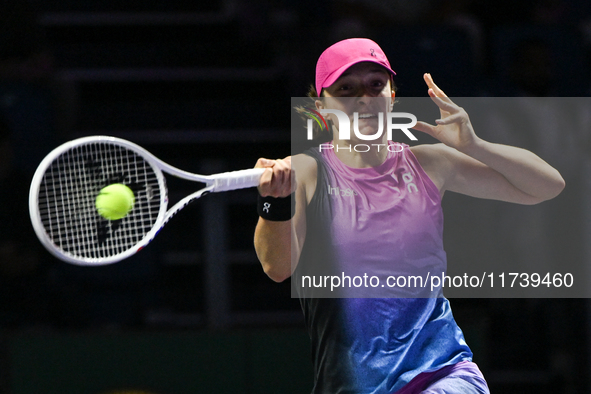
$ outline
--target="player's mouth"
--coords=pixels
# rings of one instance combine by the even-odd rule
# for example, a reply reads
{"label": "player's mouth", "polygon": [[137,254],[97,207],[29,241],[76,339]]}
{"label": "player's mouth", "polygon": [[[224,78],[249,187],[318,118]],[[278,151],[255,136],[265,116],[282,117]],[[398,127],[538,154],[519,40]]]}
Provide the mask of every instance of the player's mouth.
{"label": "player's mouth", "polygon": [[371,113],[361,113],[358,115],[358,119],[366,119],[377,118],[377,114]]}

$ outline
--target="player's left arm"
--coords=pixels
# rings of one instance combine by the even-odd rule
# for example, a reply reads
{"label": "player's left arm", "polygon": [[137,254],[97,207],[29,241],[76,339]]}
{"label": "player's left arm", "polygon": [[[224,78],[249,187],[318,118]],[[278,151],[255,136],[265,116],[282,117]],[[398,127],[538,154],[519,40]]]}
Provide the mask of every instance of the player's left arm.
{"label": "player's left arm", "polygon": [[443,143],[430,146],[418,154],[421,164],[425,163],[427,173],[433,174],[442,192],[448,190],[482,198],[494,199],[524,204],[535,204],[555,197],[563,190],[565,183],[559,172],[532,152],[520,148],[487,142],[476,136],[466,111],[452,102],[434,82],[429,74],[425,74],[425,80],[429,88],[428,94],[440,109],[441,117],[435,126],[424,122],[418,122],[415,128],[432,136]]}

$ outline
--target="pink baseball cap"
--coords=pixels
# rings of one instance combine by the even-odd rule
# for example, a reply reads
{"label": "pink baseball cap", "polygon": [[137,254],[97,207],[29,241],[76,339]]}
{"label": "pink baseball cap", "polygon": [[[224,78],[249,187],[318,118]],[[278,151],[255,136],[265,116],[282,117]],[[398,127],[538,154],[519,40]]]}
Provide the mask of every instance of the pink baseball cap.
{"label": "pink baseball cap", "polygon": [[318,60],[316,67],[316,79],[315,83],[317,94],[320,95],[322,88],[328,87],[334,83],[342,74],[346,70],[354,64],[367,61],[375,63],[380,65],[387,69],[392,75],[397,75],[391,68],[389,61],[383,51],[378,44],[369,39],[363,38],[353,38],[340,41],[327,48],[321,55]]}

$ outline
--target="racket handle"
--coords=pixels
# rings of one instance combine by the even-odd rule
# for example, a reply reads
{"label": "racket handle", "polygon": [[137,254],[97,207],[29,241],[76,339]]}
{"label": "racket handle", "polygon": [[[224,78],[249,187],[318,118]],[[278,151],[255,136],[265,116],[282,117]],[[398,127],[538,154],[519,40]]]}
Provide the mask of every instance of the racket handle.
{"label": "racket handle", "polygon": [[227,172],[213,175],[213,186],[212,192],[221,192],[231,190],[253,187],[258,186],[260,178],[265,169],[259,168]]}

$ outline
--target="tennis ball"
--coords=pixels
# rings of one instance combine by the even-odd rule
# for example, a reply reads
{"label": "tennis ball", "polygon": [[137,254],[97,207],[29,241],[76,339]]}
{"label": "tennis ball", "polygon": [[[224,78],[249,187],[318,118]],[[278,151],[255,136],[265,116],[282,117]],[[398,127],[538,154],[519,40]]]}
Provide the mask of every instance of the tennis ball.
{"label": "tennis ball", "polygon": [[119,220],[126,216],[132,209],[134,205],[135,199],[133,191],[125,185],[118,183],[104,187],[100,192],[96,199],[96,208],[99,214],[106,219],[111,220]]}

